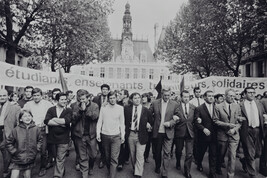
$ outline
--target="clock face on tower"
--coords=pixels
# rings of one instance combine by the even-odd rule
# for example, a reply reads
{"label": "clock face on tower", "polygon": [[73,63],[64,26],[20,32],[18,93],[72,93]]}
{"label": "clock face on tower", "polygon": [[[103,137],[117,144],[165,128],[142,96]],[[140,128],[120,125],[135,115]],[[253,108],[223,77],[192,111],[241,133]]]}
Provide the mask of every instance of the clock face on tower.
{"label": "clock face on tower", "polygon": [[122,44],[122,57],[124,61],[128,61],[129,62],[133,60],[133,42],[128,39],[130,38],[126,36],[125,38],[124,36],[124,40]]}

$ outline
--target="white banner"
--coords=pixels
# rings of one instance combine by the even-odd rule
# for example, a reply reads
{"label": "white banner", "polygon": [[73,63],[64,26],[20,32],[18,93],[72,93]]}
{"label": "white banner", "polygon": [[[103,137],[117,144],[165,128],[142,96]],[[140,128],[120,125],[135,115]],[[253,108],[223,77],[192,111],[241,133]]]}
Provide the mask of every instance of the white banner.
{"label": "white banner", "polygon": [[[45,91],[46,90],[51,90],[54,88],[61,88],[59,76],[59,72],[49,72],[31,69],[13,65],[4,62],[0,62],[0,85],[5,85],[19,87],[24,87],[28,85],[35,87],[38,87]],[[109,79],[97,77],[92,77],[88,76],[65,73],[64,77],[67,83],[68,90],[76,91],[79,89],[86,89],[91,93],[96,94],[100,92],[100,86],[105,83],[110,85],[111,90],[115,90],[126,89],[130,92],[137,92],[141,93],[148,92],[155,92],[155,87],[159,81],[145,79]],[[179,83],[170,83],[172,82],[166,83],[162,82],[163,87],[170,87],[174,91],[179,91]]]}
{"label": "white banner", "polygon": [[231,88],[237,91],[241,92],[247,87],[251,86],[255,88],[257,94],[263,94],[264,91],[267,91],[266,86],[267,88],[267,79],[265,78],[261,78],[241,77],[228,77],[216,76],[206,77],[208,78],[192,81],[188,81],[190,80],[185,77],[185,89],[190,91],[190,93],[193,93],[193,88],[197,86],[201,88],[203,94],[206,90],[211,90],[215,92],[213,93],[219,94],[217,93],[224,94],[225,90],[229,88]]}

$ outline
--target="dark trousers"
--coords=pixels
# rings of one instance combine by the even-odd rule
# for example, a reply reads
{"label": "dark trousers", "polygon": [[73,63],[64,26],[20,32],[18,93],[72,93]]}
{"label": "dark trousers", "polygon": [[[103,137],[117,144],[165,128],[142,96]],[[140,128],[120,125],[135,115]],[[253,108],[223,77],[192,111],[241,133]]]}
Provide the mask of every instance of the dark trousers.
{"label": "dark trousers", "polygon": [[100,154],[100,162],[103,162],[105,165],[105,157],[104,150],[102,144],[102,142],[99,142],[97,141],[98,146]]}
{"label": "dark trousers", "polygon": [[248,174],[252,177],[256,177],[256,176],[255,157],[259,154],[259,150],[261,150],[260,135],[260,129],[258,128],[254,128],[248,127],[248,136],[245,138],[244,139],[242,143],[244,153],[244,157],[247,169]]}
{"label": "dark trousers", "polygon": [[129,149],[128,138],[127,140],[126,138],[125,143],[121,144],[120,152],[118,160],[118,165],[124,165],[127,160],[128,162],[130,153]]}
{"label": "dark trousers", "polygon": [[117,135],[109,135],[101,134],[101,138],[102,144],[104,150],[106,162],[106,165],[108,169],[110,176],[110,178],[115,178],[116,176],[116,168],[118,164],[118,160],[120,149],[121,143],[121,139],[119,134]]}
{"label": "dark trousers", "polygon": [[180,137],[174,138],[175,145],[176,147],[176,166],[180,166],[180,162],[182,154],[183,147],[185,142],[185,148],[186,154],[184,164],[184,172],[186,173],[190,173],[191,165],[193,158],[193,146],[194,142],[193,138],[191,138],[188,132],[188,130],[184,137]]}
{"label": "dark trousers", "polygon": [[43,137],[43,142],[41,152],[41,162],[40,169],[46,169],[47,161],[48,157],[47,150],[47,139],[46,130],[44,126],[42,129],[41,127],[41,133]]}
{"label": "dark trousers", "polygon": [[[144,154],[144,158],[147,159],[149,157],[150,147],[151,149],[152,137],[152,132],[149,132],[149,135],[148,142],[147,142]],[[153,153],[153,150],[152,151]]]}
{"label": "dark trousers", "polygon": [[209,158],[209,174],[214,176],[216,171],[216,140],[212,140],[214,141],[204,141],[198,142],[197,150],[197,156],[196,161],[198,165],[202,165],[203,158],[205,154],[207,149],[210,149],[208,150]]}
{"label": "dark trousers", "polygon": [[262,154],[260,158],[260,172],[263,176],[267,176],[267,136],[265,136],[264,141],[264,145],[262,150]]}
{"label": "dark trousers", "polygon": [[[95,159],[97,155],[97,143],[96,138],[93,138],[91,139],[88,134],[87,136],[83,136],[82,138],[78,137],[74,137],[75,143],[75,144],[77,147],[78,156],[79,158],[80,170],[82,173],[82,177],[84,178],[88,177],[88,171],[89,169],[93,169]],[[89,162],[88,160],[89,157]]]}
{"label": "dark trousers", "polygon": [[0,129],[0,148],[3,158],[3,170],[4,174],[6,174],[9,172],[9,168],[8,170],[11,160],[11,156],[9,152],[7,150],[5,146],[5,142],[4,129],[2,126]]}

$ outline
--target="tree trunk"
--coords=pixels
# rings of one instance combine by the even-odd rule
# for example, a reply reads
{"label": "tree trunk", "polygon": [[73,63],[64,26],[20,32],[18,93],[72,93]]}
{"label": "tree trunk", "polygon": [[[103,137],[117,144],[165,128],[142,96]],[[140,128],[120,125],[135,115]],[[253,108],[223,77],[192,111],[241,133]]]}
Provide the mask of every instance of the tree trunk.
{"label": "tree trunk", "polygon": [[6,63],[13,64],[15,64],[15,57],[16,51],[15,47],[14,47],[10,45],[7,49],[6,54]]}

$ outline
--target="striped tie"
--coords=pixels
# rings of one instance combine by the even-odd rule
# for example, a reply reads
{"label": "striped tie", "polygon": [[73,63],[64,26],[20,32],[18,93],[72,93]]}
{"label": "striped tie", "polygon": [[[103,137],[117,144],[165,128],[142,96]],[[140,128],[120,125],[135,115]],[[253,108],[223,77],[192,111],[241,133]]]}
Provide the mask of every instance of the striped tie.
{"label": "striped tie", "polygon": [[133,118],[134,127],[134,131],[137,131],[138,124],[137,119],[137,106],[135,106],[134,119]]}

